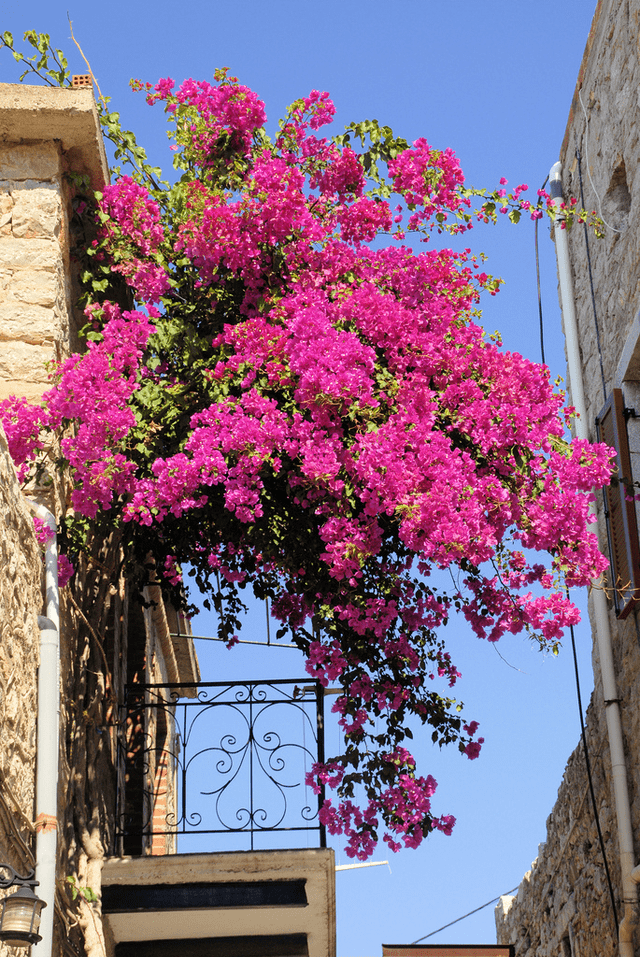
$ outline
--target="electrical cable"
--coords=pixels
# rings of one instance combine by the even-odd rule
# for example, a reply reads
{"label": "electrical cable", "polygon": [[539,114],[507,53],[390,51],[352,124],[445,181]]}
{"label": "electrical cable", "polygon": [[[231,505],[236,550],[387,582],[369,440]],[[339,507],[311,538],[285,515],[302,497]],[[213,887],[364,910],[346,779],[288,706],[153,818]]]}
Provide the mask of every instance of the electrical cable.
{"label": "electrical cable", "polygon": [[[615,897],[596,803],[588,749],[583,714],[581,693],[575,637],[573,626],[570,626],[577,696],[582,739],[590,794],[603,862],[612,906],[612,910],[617,936],[618,932],[618,918]],[[450,922],[422,937],[411,942],[411,946],[418,944],[476,913],[500,899],[504,895],[500,895],[477,908]],[[515,887],[505,893],[510,894],[519,888]]]}
{"label": "electrical cable", "polygon": [[[583,714],[575,635],[573,626],[570,627],[577,696],[583,747],[588,781],[595,822],[611,901],[614,922],[617,938],[619,925],[616,902],[598,813],[593,782]],[[567,597],[569,597],[569,592],[567,588]]]}
{"label": "electrical cable", "polygon": [[[541,359],[542,364],[546,364],[544,346],[544,337],[543,316],[541,294],[539,254],[538,225],[539,221],[536,217],[534,228],[534,233],[535,253],[536,267],[537,289],[539,320],[540,337]],[[548,174],[541,188],[543,189],[548,181],[549,177]]]}
{"label": "electrical cable", "polygon": [[[266,648],[285,648],[299,650],[299,646],[288,643],[271,643],[259,640],[239,639],[237,644],[247,644],[260,646]],[[222,638],[217,636],[195,635],[188,635],[189,639],[205,641],[214,641],[228,643],[228,639]],[[175,633],[170,633],[170,637],[186,637],[182,635]]]}
{"label": "electrical cable", "polygon": [[[588,231],[586,220],[583,225],[584,231],[590,288],[592,306],[593,310],[600,369],[604,399],[605,402],[607,398],[607,391],[604,371],[598,318],[595,297]],[[580,151],[576,150],[576,157],[578,164],[578,170],[580,186],[581,204],[584,210],[584,195],[582,171],[581,156]]]}
{"label": "electrical cable", "polygon": [[[588,153],[588,144],[589,118],[581,96],[581,89],[578,89],[578,97],[585,119],[585,157],[587,164],[587,173],[589,181],[597,200],[598,206],[598,214],[604,225],[619,235],[621,231],[614,227],[605,220],[602,213],[602,206],[600,197],[597,191],[589,170]],[[584,209],[584,201],[582,197],[582,206]]]}
{"label": "electrical cable", "polygon": [[418,939],[411,942],[410,946],[417,944],[433,936],[443,930],[465,919],[497,901],[502,897],[512,893],[518,889],[518,885],[510,890],[478,907],[464,915],[428,934]]}

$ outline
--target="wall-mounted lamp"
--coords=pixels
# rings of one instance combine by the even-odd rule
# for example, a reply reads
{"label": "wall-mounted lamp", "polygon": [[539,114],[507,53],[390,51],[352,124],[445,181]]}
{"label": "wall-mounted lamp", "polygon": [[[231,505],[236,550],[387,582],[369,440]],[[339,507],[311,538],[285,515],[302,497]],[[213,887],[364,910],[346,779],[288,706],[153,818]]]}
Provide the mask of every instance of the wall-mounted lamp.
{"label": "wall-mounted lamp", "polygon": [[9,865],[0,863],[0,889],[6,889],[15,886],[19,887],[14,893],[6,896],[0,903],[0,939],[9,946],[26,947],[41,940],[38,933],[41,912],[46,903],[37,897],[33,889],[39,882],[34,879],[35,871],[31,871],[25,878],[21,876]]}

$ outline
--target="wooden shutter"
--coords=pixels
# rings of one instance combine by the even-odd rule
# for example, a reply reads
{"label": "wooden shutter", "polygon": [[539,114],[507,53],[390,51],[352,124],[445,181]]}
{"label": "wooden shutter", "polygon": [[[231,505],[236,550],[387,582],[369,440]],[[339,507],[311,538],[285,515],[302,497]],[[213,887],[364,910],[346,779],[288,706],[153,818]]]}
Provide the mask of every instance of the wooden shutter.
{"label": "wooden shutter", "polygon": [[615,469],[609,486],[604,489],[605,511],[614,593],[614,602],[617,618],[625,618],[634,606],[640,602],[640,554],[635,505],[633,500],[626,500],[625,487],[629,495],[633,494],[631,466],[622,391],[615,388],[596,420],[598,440],[616,449]]}

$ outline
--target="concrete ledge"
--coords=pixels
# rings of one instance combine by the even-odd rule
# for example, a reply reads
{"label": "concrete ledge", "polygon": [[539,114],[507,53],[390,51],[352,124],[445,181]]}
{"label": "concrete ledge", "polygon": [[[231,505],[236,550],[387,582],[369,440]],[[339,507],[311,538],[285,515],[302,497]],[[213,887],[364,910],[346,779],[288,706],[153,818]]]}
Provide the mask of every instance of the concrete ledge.
{"label": "concrete ledge", "polygon": [[[114,943],[201,939],[237,941],[253,936],[306,935],[309,957],[335,957],[335,863],[332,849],[305,849],[111,858],[106,861],[102,873],[102,888],[122,887],[127,904],[117,903],[123,895],[104,893],[103,910]],[[149,907],[149,892],[142,889],[163,886],[167,890],[156,893],[163,906]],[[304,888],[305,904],[299,891],[291,898],[291,889]],[[262,900],[267,884],[277,885]],[[207,892],[206,885],[222,885],[217,889]],[[248,890],[243,901],[242,884]],[[193,885],[193,895],[187,892],[188,885]],[[282,894],[282,904],[274,903]],[[137,888],[141,893],[136,903]]]}
{"label": "concrete ledge", "polygon": [[93,186],[98,189],[109,180],[108,167],[92,88],[79,89],[27,86],[20,84],[0,84],[0,140],[13,143],[21,143],[31,141],[59,141],[67,157],[69,168],[76,172],[89,174]]}
{"label": "concrete ledge", "polygon": [[221,882],[242,880],[255,881],[291,879],[320,874],[333,885],[335,881],[334,850],[322,848],[255,851],[237,851],[214,853],[200,853],[137,857],[129,856],[108,858],[105,862],[102,873],[102,885],[125,884],[172,884],[198,882]]}

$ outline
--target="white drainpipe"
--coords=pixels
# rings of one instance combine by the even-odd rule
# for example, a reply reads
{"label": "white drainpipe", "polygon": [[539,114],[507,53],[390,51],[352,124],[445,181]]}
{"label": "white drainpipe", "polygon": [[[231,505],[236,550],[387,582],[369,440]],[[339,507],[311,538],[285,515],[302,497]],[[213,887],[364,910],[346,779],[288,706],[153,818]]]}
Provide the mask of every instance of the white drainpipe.
{"label": "white drainpipe", "polygon": [[[634,872],[634,847],[619,700],[615,676],[609,614],[606,596],[600,581],[594,581],[592,594],[609,745],[611,757],[614,796],[617,824],[623,899],[625,907],[624,915],[619,927],[619,954],[623,957],[634,957],[633,937],[637,919],[638,889]],[[571,270],[568,249],[567,231],[558,225],[554,231],[562,309],[567,349],[567,358],[572,402],[578,414],[575,423],[576,436],[581,439],[588,439],[586,402],[584,392]],[[561,176],[562,168],[558,161],[550,171],[550,192],[555,206],[559,207],[563,201]],[[556,222],[561,222],[562,212]]]}
{"label": "white drainpipe", "polygon": [[36,879],[40,882],[35,892],[48,904],[42,913],[39,932],[42,938],[33,948],[34,957],[52,957],[56,880],[57,836],[57,801],[59,754],[60,662],[60,638],[56,522],[51,512],[43,506],[29,501],[30,509],[44,522],[53,535],[45,549],[46,617],[39,617],[40,637],[40,661],[38,677],[36,785]]}

